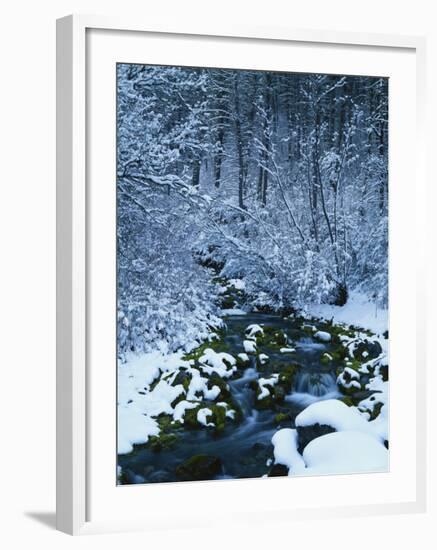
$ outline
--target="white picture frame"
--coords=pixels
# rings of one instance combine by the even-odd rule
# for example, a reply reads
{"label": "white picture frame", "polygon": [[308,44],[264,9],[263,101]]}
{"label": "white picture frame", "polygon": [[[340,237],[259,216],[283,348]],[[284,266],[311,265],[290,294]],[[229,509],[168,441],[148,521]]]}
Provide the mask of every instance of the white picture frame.
{"label": "white picture frame", "polygon": [[[158,26],[136,20],[77,15],[72,15],[57,21],[57,528],[71,535],[118,530],[143,529],[159,526],[159,522],[143,516],[124,519],[109,515],[95,519],[89,516],[91,472],[89,417],[93,395],[90,389],[90,340],[88,326],[90,311],[89,233],[90,217],[87,153],[87,119],[92,104],[89,100],[87,82],[89,73],[87,33],[93,30],[130,33],[139,36],[153,35],[164,41],[173,37],[191,36],[224,38],[249,44],[253,41],[264,41],[270,44],[316,44],[321,47],[336,46],[404,52],[414,56],[416,71],[415,77],[416,99],[415,111],[416,133],[415,185],[418,202],[416,209],[416,235],[425,222],[421,214],[420,201],[425,198],[424,138],[425,40],[421,37],[374,34],[362,34],[274,28],[229,27],[225,28],[203,27],[180,28],[163,24]],[[415,349],[416,387],[415,497],[407,500],[313,508],[309,509],[283,508],[266,512],[282,518],[292,510],[294,518],[424,512],[426,500],[426,459],[425,342],[425,252],[417,238],[416,262],[417,266],[415,300],[411,307],[416,309],[416,339],[422,343]],[[207,490],[222,491],[207,481],[196,485],[184,484],[184,491],[192,494],[193,501]],[[238,481],[234,491],[244,491],[253,481]],[[279,491],[278,480],[269,480],[271,491]],[[164,492],[182,491],[179,483],[176,490],[168,485]],[[255,508],[245,516],[257,517]],[[162,497],[155,493],[158,508]],[[201,524],[206,519],[201,517],[193,525]]]}

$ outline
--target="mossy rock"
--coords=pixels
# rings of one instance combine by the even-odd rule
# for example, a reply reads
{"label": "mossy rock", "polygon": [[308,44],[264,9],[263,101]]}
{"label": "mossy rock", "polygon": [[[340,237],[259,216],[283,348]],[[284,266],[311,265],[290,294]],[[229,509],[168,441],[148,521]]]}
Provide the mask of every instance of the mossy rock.
{"label": "mossy rock", "polygon": [[278,351],[288,343],[288,338],[286,333],[282,330],[275,327],[267,326],[263,326],[263,334],[256,334],[256,341],[258,346],[264,346],[274,351]]}
{"label": "mossy rock", "polygon": [[229,345],[224,341],[225,331],[223,330],[219,330],[214,333],[217,334],[217,338],[215,338],[210,341],[203,342],[201,345],[195,348],[188,353],[184,355],[183,360],[188,361],[194,361],[194,363],[197,363],[199,359],[204,353],[206,349],[210,348],[217,352],[229,352]]}
{"label": "mossy rock", "polygon": [[336,348],[330,351],[329,352],[330,357],[331,355],[333,361],[339,362],[344,360],[344,359],[348,357],[348,351],[346,347],[345,347],[340,343]]}
{"label": "mossy rock", "polygon": [[161,432],[168,433],[172,432],[181,428],[182,424],[178,421],[174,421],[172,415],[165,414],[161,414],[157,419],[160,429]]}
{"label": "mossy rock", "polygon": [[222,468],[222,463],[220,458],[212,455],[195,455],[177,466],[175,472],[177,477],[182,481],[190,481],[207,480],[212,479],[218,475]]}
{"label": "mossy rock", "polygon": [[173,448],[177,442],[179,438],[176,434],[171,434],[162,433],[157,436],[151,436],[149,439],[149,444],[151,449],[155,452],[159,452],[163,450],[167,450]]}
{"label": "mossy rock", "polygon": [[216,434],[220,434],[225,429],[227,421],[237,421],[241,416],[241,410],[231,404],[228,404],[229,408],[235,410],[235,420],[226,417],[226,408],[208,401],[199,402],[199,406],[186,410],[184,416],[184,422],[183,426],[188,429],[205,429],[206,427],[198,421],[197,416],[199,409],[208,408],[211,412],[207,419],[209,423],[214,424],[214,428],[210,428]]}
{"label": "mossy rock", "polygon": [[274,402],[273,398],[271,394],[268,395],[270,396],[267,396],[260,400],[257,398],[255,399],[254,408],[258,410],[265,410],[272,409],[274,406]]}
{"label": "mossy rock", "polygon": [[197,417],[197,411],[204,406],[200,402],[197,407],[188,409],[185,410],[184,417],[184,422],[183,424],[184,428],[189,429],[199,429],[203,426],[198,422]]}
{"label": "mossy rock", "polygon": [[295,375],[300,370],[300,365],[296,363],[288,365],[280,371],[279,375],[278,384],[284,387],[286,391],[290,391],[294,384]]}
{"label": "mossy rock", "polygon": [[215,400],[218,401],[226,401],[230,398],[231,394],[230,388],[228,383],[221,377],[216,373],[212,373],[208,378],[208,383],[207,385],[210,390],[214,386],[218,386],[220,389],[220,393]]}
{"label": "mossy rock", "polygon": [[278,383],[274,386],[273,393],[273,399],[275,404],[279,404],[284,402],[285,397],[287,394],[287,389],[283,385]]}
{"label": "mossy rock", "polygon": [[251,362],[249,356],[247,360],[243,360],[242,358],[237,355],[235,358],[236,360],[236,364],[237,368],[242,369],[249,367]]}
{"label": "mossy rock", "polygon": [[333,359],[333,358],[329,353],[325,353],[321,356],[320,361],[320,363],[326,365],[331,363]]}

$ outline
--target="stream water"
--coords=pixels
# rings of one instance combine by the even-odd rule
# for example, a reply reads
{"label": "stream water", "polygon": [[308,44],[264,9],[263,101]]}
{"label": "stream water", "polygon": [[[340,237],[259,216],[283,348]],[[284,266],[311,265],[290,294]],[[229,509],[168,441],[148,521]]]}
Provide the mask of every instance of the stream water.
{"label": "stream water", "polygon": [[[284,330],[296,349],[295,353],[287,354],[276,352],[261,346],[257,350],[270,356],[269,364],[293,362],[302,365],[295,378],[294,387],[278,411],[266,410],[259,411],[255,407],[255,394],[248,384],[260,376],[266,376],[265,371],[261,374],[257,371],[254,357],[251,358],[251,365],[245,370],[240,378],[229,381],[232,394],[241,407],[243,418],[239,424],[228,423],[222,435],[214,435],[209,429],[181,430],[181,437],[172,449],[153,452],[148,446],[140,447],[130,454],[119,456],[119,463],[130,483],[161,482],[177,481],[175,470],[177,466],[194,455],[203,454],[219,457],[222,463],[222,471],[216,478],[235,478],[258,477],[266,474],[268,470],[267,461],[272,455],[271,437],[281,427],[294,427],[294,420],[298,413],[313,402],[341,396],[337,390],[335,371],[337,364],[333,362],[328,365],[323,365],[320,360],[323,353],[330,351],[330,344],[321,343],[308,336],[301,328],[300,323],[275,315],[259,313],[253,313],[243,316],[234,316],[226,318],[227,329],[225,339],[229,346],[229,352],[235,356],[243,351],[244,330],[249,325],[254,323]],[[278,412],[288,413],[290,419],[278,426],[274,420]]]}

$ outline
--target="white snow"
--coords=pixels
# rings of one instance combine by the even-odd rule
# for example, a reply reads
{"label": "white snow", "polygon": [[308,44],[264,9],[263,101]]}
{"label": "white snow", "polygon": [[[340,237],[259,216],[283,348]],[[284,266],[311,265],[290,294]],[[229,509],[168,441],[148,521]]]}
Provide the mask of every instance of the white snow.
{"label": "white snow", "polygon": [[118,403],[123,404],[127,403],[139,391],[143,391],[148,390],[151,383],[163,372],[171,371],[177,367],[190,365],[187,361],[182,360],[183,353],[181,352],[168,355],[164,355],[158,351],[139,355],[133,354],[128,355],[125,362],[119,362],[117,377]]}
{"label": "white snow", "polygon": [[262,353],[258,355],[258,359],[261,365],[262,365],[266,364],[269,360],[269,356],[265,354]]}
{"label": "white snow", "polygon": [[208,378],[202,377],[197,369],[192,369],[191,371],[192,377],[188,389],[186,393],[186,399],[193,401],[199,401],[203,399],[198,395],[200,394],[206,399],[213,400],[217,398],[220,392],[220,388],[215,385],[210,389],[208,389]]}
{"label": "white snow", "polygon": [[228,286],[232,286],[237,290],[244,290],[245,288],[245,284],[243,280],[242,279],[234,278],[235,279],[230,279],[228,282]]}
{"label": "white snow", "polygon": [[250,340],[244,340],[243,342],[243,346],[246,353],[252,353],[250,354],[256,353],[257,348],[255,342]]}
{"label": "white snow", "polygon": [[347,302],[344,306],[336,306],[324,304],[322,305],[312,305],[305,308],[310,315],[327,320],[333,320],[334,324],[343,323],[349,325],[359,326],[370,330],[378,334],[384,333],[388,327],[388,309],[377,308],[374,302],[369,301],[368,297],[364,294],[357,292],[351,292]]}
{"label": "white snow", "polygon": [[272,443],[274,447],[274,458],[276,464],[283,464],[289,468],[289,475],[296,475],[305,473],[305,464],[303,459],[297,449],[297,430],[289,428],[285,428],[277,431],[272,438]]}
{"label": "white snow", "polygon": [[278,374],[274,374],[269,378],[259,378],[258,380],[258,384],[260,389],[260,393],[258,395],[257,400],[261,400],[270,395],[270,393],[266,386],[274,387],[273,386],[277,383],[279,376]]}
{"label": "white snow", "polygon": [[235,419],[235,410],[229,408],[228,404],[225,402],[217,402],[217,406],[219,406],[225,408],[226,412],[226,417],[233,419],[231,420]]}
{"label": "white snow", "polygon": [[257,335],[261,335],[265,334],[263,329],[260,325],[256,324],[252,324],[247,327],[245,331],[247,339],[251,339],[256,338]]}
{"label": "white snow", "polygon": [[236,359],[230,354],[223,352],[215,352],[212,348],[207,348],[199,359],[199,362],[203,371],[209,375],[215,373],[224,378],[229,378],[237,370],[236,365]]}
{"label": "white snow", "polygon": [[323,342],[329,342],[331,339],[331,335],[327,332],[321,331],[317,331],[314,335],[315,338]]}
{"label": "white snow", "polygon": [[198,422],[206,427],[214,427],[214,423],[210,422],[208,424],[207,419],[207,417],[213,415],[212,411],[208,408],[202,408],[198,410],[197,415],[197,420]]}
{"label": "white snow", "polygon": [[370,435],[359,431],[343,431],[328,434],[312,440],[305,448],[303,452],[303,459],[307,467],[306,474],[310,475],[323,474],[338,474],[372,472],[382,472],[388,470],[388,453],[384,445]]}
{"label": "white snow", "polygon": [[[346,366],[337,378],[337,383],[343,387],[347,389],[355,388],[356,389],[361,389],[361,385],[359,381],[360,377],[359,373],[350,367]],[[348,375],[349,376],[345,376],[345,374]],[[346,379],[349,377],[349,380]]]}
{"label": "white snow", "polygon": [[145,415],[134,405],[118,406],[118,422],[117,437],[118,435],[117,449],[119,454],[127,454],[133,450],[133,444],[139,444],[148,442],[149,436],[158,435],[160,430],[156,420]]}
{"label": "white snow", "polygon": [[292,353],[296,351],[295,348],[282,347],[281,349],[280,347],[280,353]]}
{"label": "white snow", "polygon": [[198,403],[188,402],[190,401],[184,400],[176,404],[173,415],[173,419],[182,423],[183,425],[184,421],[184,417],[186,410],[195,408],[199,406]]}
{"label": "white snow", "polygon": [[368,429],[366,420],[355,407],[349,407],[339,400],[335,399],[316,402],[310,405],[305,409],[296,417],[295,422],[296,427],[303,427],[317,424],[330,426],[338,431],[353,430],[366,432]]}

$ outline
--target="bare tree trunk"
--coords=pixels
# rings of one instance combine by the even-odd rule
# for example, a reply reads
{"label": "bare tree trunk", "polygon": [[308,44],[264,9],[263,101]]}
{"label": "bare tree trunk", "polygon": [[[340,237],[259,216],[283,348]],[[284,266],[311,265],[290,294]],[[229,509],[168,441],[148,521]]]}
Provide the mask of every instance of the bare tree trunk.
{"label": "bare tree trunk", "polygon": [[192,180],[192,184],[194,187],[198,187],[200,183],[200,173],[201,163],[200,159],[195,159],[193,165]]}
{"label": "bare tree trunk", "polygon": [[234,114],[235,136],[239,169],[238,178],[238,203],[240,208],[245,209],[244,202],[244,160],[242,138],[241,128],[240,111],[238,89],[238,83],[239,73],[237,73],[235,77],[234,84]]}

